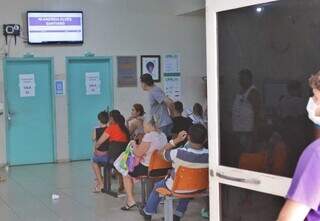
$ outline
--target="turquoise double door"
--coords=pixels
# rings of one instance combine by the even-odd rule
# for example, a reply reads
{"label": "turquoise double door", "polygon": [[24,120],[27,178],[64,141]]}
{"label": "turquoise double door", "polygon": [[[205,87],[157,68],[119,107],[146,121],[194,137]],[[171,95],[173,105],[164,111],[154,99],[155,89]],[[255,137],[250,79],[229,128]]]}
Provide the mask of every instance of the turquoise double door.
{"label": "turquoise double door", "polygon": [[[55,111],[53,58],[32,58],[4,58],[5,113],[6,121],[6,144],[7,160],[10,165],[22,165],[27,164],[50,163],[56,161],[56,142]],[[67,85],[69,137],[69,158],[72,160],[78,160],[89,159],[92,154],[92,142],[91,137],[93,128],[98,125],[97,116],[99,112],[108,108],[112,109],[113,103],[112,60],[108,57],[68,57],[66,60],[67,78]]]}
{"label": "turquoise double door", "polygon": [[68,105],[69,140],[70,158],[72,160],[80,160],[91,159],[93,147],[92,136],[92,131],[98,124],[97,116],[99,112],[113,107],[113,88],[112,65],[112,59],[109,57],[67,57],[66,61],[67,71]]}
{"label": "turquoise double door", "polygon": [[52,58],[6,58],[4,61],[4,80],[5,92],[6,140],[7,160],[10,165],[17,165],[43,163],[53,162],[55,159],[55,123],[53,87],[53,62]]}

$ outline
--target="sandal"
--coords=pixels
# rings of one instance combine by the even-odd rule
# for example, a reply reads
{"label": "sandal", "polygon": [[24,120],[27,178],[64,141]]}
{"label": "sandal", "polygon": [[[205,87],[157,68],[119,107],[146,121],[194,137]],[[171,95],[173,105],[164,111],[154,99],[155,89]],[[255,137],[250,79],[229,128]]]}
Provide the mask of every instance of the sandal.
{"label": "sandal", "polygon": [[137,205],[135,202],[134,204],[130,206],[127,204],[125,206],[121,207],[121,210],[125,211],[129,211],[135,207],[137,207]]}
{"label": "sandal", "polygon": [[98,193],[102,192],[102,187],[101,189],[100,185],[96,184],[94,189],[93,192],[94,193]]}
{"label": "sandal", "polygon": [[0,182],[3,182],[7,180],[3,177],[1,176],[0,176]]}

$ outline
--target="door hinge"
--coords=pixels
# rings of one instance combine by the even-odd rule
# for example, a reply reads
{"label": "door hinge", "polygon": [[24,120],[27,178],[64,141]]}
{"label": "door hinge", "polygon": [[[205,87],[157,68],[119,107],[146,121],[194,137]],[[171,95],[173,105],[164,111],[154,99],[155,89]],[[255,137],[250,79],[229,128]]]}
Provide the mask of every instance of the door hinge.
{"label": "door hinge", "polygon": [[211,168],[210,171],[210,177],[214,177],[214,172]]}

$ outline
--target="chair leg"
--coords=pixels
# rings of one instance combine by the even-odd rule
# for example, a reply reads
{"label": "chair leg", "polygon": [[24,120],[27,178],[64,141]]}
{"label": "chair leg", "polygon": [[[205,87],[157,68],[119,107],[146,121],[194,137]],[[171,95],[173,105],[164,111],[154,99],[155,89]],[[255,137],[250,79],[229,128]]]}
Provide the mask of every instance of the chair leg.
{"label": "chair leg", "polygon": [[104,189],[106,193],[110,192],[111,191],[111,187],[110,172],[111,172],[109,167],[107,166],[105,166],[104,169]]}
{"label": "chair leg", "polygon": [[151,194],[152,191],[154,186],[154,181],[151,179],[147,179],[146,182],[147,180],[146,185],[146,199],[148,199],[150,194]]}
{"label": "chair leg", "polygon": [[116,198],[118,197],[118,193],[117,192],[113,192],[111,186],[111,182],[112,176],[111,172],[112,168],[108,166],[105,166],[104,169],[104,190],[103,192],[107,194]]}
{"label": "chair leg", "polygon": [[141,179],[141,202],[143,206],[146,204],[146,186],[145,179]]}
{"label": "chair leg", "polygon": [[173,221],[173,197],[165,197],[164,202],[164,220],[167,221]]}

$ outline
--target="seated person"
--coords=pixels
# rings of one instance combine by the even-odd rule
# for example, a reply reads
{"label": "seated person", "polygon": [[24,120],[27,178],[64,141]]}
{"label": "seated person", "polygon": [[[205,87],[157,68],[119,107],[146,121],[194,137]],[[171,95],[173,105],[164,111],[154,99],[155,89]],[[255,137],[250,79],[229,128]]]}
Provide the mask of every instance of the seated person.
{"label": "seated person", "polygon": [[287,200],[278,217],[278,221],[316,221],[320,220],[320,178],[319,174],[320,166],[319,162],[320,160],[320,139],[317,139],[307,147],[301,156],[297,165],[293,179],[287,195]]}
{"label": "seated person", "polygon": [[195,124],[200,124],[205,125],[203,109],[201,104],[197,103],[195,103],[193,107],[193,110],[192,113],[188,116],[192,119],[192,123]]}
{"label": "seated person", "polygon": [[[125,149],[129,141],[129,132],[125,124],[125,119],[120,113],[118,110],[114,110],[109,113],[109,119],[108,126],[105,130],[104,132],[98,140],[95,145],[95,148],[98,148],[102,144],[107,141],[109,141],[108,157],[108,161],[109,163],[113,163],[120,155]],[[123,186],[122,176],[118,173],[119,181],[119,193],[123,191],[124,187]]]}
{"label": "seated person", "polygon": [[[191,119],[187,117],[183,117],[182,114],[184,107],[183,109],[183,105],[180,101],[176,101],[175,103],[174,101],[174,108],[172,111],[172,115],[171,113],[173,123],[173,127],[171,131],[172,133],[172,138],[174,138],[182,131],[189,131],[189,130],[192,125],[192,121]],[[181,146],[185,144],[186,142],[186,141],[179,144],[177,144],[177,146]]]}
{"label": "seated person", "polygon": [[126,124],[129,130],[131,140],[136,140],[138,144],[139,143],[140,143],[142,138],[144,134],[143,126],[144,120],[144,114],[145,114],[143,106],[140,104],[134,104],[132,108],[131,116],[126,120]]}
{"label": "seated person", "polygon": [[[101,190],[103,187],[103,181],[101,173],[101,164],[106,164],[108,161],[108,152],[107,154],[108,148],[108,141],[106,141],[96,148],[94,148],[92,162],[92,168],[95,174],[96,178],[96,182],[94,190],[95,193],[101,192]],[[93,130],[93,133],[92,138],[95,143],[101,136],[104,132],[107,127],[107,124],[109,120],[109,114],[105,111],[103,111],[98,114],[99,126]]]}
{"label": "seated person", "polygon": [[133,152],[135,156],[141,158],[140,164],[135,167],[133,172],[129,172],[128,176],[123,177],[124,182],[124,186],[127,194],[127,201],[125,206],[120,209],[126,211],[136,206],[136,203],[133,194],[133,178],[135,178],[148,175],[148,168],[152,154],[155,150],[159,150],[164,147],[167,143],[167,139],[165,133],[161,132],[156,124],[156,123],[153,119],[148,122],[144,124],[144,130],[145,134],[142,140],[141,144],[140,144],[134,148]]}
{"label": "seated person", "polygon": [[[155,189],[162,187],[168,188],[170,190],[172,189],[173,181],[175,177],[175,174],[180,166],[183,166],[191,168],[208,168],[208,150],[204,148],[203,144],[207,138],[207,131],[205,127],[201,124],[197,124],[190,127],[189,133],[184,131],[180,132],[176,138],[168,143],[162,150],[164,158],[165,159],[172,162],[174,169],[169,177],[155,184],[155,186],[149,197],[146,205],[140,212],[146,221],[151,220],[153,214],[155,214],[158,206],[161,200],[161,196],[159,194]],[[175,213],[173,217],[174,221],[179,221],[184,214],[187,209],[188,204],[191,199],[180,199]],[[186,137],[188,137],[188,143],[183,147],[176,149],[172,149],[179,143],[185,140]]]}

